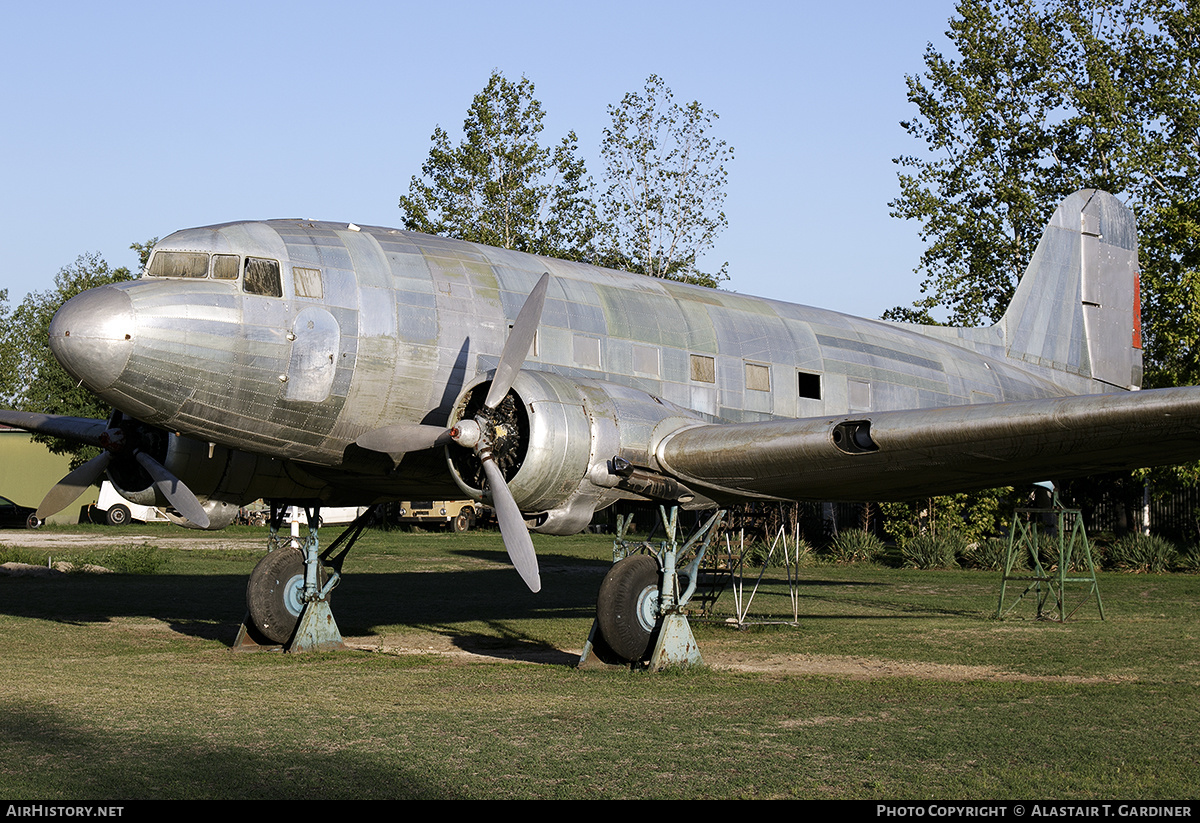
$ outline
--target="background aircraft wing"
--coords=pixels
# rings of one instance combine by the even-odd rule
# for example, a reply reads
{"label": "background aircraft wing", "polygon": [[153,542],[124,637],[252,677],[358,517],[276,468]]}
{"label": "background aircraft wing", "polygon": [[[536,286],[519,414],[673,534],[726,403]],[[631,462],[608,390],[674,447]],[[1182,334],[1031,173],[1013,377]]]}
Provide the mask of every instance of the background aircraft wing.
{"label": "background aircraft wing", "polygon": [[816,418],[702,426],[677,431],[659,443],[658,456],[663,469],[695,489],[708,489],[715,498],[755,495],[796,500],[895,500],[1189,461],[1200,459],[1200,386],[916,410],[873,412]]}
{"label": "background aircraft wing", "polygon": [[0,409],[0,424],[96,446],[100,445],[100,435],[108,428],[107,421],[95,419],[43,414]]}

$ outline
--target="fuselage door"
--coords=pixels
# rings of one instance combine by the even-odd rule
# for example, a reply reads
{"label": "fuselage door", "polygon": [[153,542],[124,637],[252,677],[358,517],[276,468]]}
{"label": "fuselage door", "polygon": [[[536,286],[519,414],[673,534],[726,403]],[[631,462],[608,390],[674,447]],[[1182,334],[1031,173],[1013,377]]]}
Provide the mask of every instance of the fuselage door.
{"label": "fuselage door", "polygon": [[293,338],[284,396],[287,400],[321,402],[329,396],[336,371],[336,362],[340,344],[340,329],[334,316],[324,308],[311,306],[299,312],[296,316],[291,334]]}

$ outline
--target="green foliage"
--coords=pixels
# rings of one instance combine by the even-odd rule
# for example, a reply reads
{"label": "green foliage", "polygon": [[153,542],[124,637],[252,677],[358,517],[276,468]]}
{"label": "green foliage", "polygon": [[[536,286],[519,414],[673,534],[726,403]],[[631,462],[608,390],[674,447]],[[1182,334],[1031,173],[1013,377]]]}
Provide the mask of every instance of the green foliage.
{"label": "green foliage", "polygon": [[880,510],[883,520],[883,530],[901,546],[919,535],[926,534],[936,535],[951,531],[957,533],[967,543],[978,543],[990,537],[1008,532],[1008,517],[1018,499],[1012,486],[982,491],[935,497],[900,503],[881,503]]}
{"label": "green foliage", "polygon": [[813,547],[802,537],[797,545],[789,536],[787,543],[786,557],[782,540],[772,549],[773,541],[756,540],[747,545],[743,553],[744,566],[748,569],[775,568],[783,568],[787,565],[800,566],[811,564],[813,557]]}
{"label": "green foliage", "polygon": [[600,153],[606,165],[607,188],[600,201],[610,231],[607,264],[630,271],[712,287],[727,278],[725,266],[715,274],[701,273],[696,267],[698,256],[712,247],[716,236],[728,225],[723,209],[727,176],[726,164],[732,160],[733,148],[709,134],[719,116],[696,101],[683,105],[673,102],[673,93],[658,75],[649,76],[642,93],[630,92],[618,104],[608,106],[611,125],[605,129]]}
{"label": "green foliage", "polygon": [[1175,568],[1182,572],[1196,573],[1200,572],[1200,544],[1190,544],[1179,551],[1175,559]]}
{"label": "green foliage", "polygon": [[884,556],[885,547],[882,541],[872,533],[858,529],[846,529],[838,533],[833,539],[827,549],[828,554],[837,562],[844,563],[869,562],[876,562]]}
{"label": "green foliage", "polygon": [[955,53],[945,56],[929,45],[923,74],[908,77],[908,96],[918,114],[901,125],[924,146],[925,154],[900,157],[900,196],[891,203],[894,216],[919,221],[927,248],[918,265],[924,297],[911,308],[894,308],[885,316],[922,322],[941,309],[956,326],[996,320],[1005,309],[1040,237],[1041,229],[1064,196],[1079,188],[1100,187],[1128,202],[1138,212],[1147,387],[1200,383],[1200,305],[1196,287],[1200,262],[1200,69],[1200,6],[1161,0],[959,0],[948,34]]}
{"label": "green foliage", "polygon": [[408,195],[399,198],[406,229],[571,260],[593,261],[598,257],[594,242],[600,227],[591,195],[592,183],[582,160],[577,157],[577,138],[572,131],[553,147],[540,143],[544,110],[534,95],[534,83],[523,77],[516,84],[494,70],[484,90],[475,96],[463,125],[464,140],[453,147],[449,136],[439,125],[432,135],[433,145],[419,177],[412,177]]}
{"label": "green foliage", "polygon": [[1125,536],[1117,540],[1108,550],[1105,557],[1107,567],[1117,570],[1146,573],[1161,573],[1169,570],[1175,562],[1177,550],[1173,543],[1161,537],[1137,533]]}
{"label": "green foliage", "polygon": [[[0,294],[0,405],[27,411],[103,419],[108,416],[110,409],[65,372],[53,356],[48,343],[50,321],[60,306],[78,293],[107,284],[130,280],[135,276],[127,267],[113,268],[96,253],[80,255],[72,265],[62,268],[55,277],[55,289],[29,293],[15,310],[8,308],[6,291]],[[90,454],[88,447],[35,434],[35,441],[47,443],[53,453],[74,455],[76,464]],[[156,238],[144,244],[135,243],[130,247],[138,252],[144,265]]]}
{"label": "green foliage", "polygon": [[[964,567],[992,571],[1004,571],[1009,542],[1007,537],[994,537],[972,544],[967,544],[960,554],[960,564]],[[1013,569],[1019,569],[1025,568],[1026,564],[1024,559],[1019,553],[1014,562]]]}
{"label": "green foliage", "polygon": [[968,544],[960,533],[950,530],[945,530],[938,534],[919,534],[901,544],[901,555],[905,567],[920,569],[944,569],[955,568],[957,557],[966,551]]}

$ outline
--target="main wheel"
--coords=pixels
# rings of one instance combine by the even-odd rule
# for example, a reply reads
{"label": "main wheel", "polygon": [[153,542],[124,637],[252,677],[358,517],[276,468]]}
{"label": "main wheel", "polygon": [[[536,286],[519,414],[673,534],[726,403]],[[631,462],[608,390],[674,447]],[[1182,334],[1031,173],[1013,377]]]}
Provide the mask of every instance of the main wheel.
{"label": "main wheel", "polygon": [[[303,597],[305,566],[303,552],[294,546],[271,551],[257,564],[250,577],[247,588],[247,602],[252,624],[267,640],[286,645],[294,633],[304,606]],[[318,586],[323,586],[326,578],[324,567],[318,567]]]}
{"label": "main wheel", "polygon": [[38,529],[45,522],[38,518],[36,513],[31,513],[26,520],[26,527],[29,529]]}
{"label": "main wheel", "polygon": [[131,517],[131,513],[128,507],[122,504],[117,504],[108,509],[106,517],[108,524],[112,526],[123,526],[129,524]]}
{"label": "main wheel", "polygon": [[645,657],[657,624],[660,578],[657,560],[647,555],[635,555],[624,559],[615,564],[605,577],[598,593],[597,618],[602,636],[613,652],[628,661],[639,661]]}

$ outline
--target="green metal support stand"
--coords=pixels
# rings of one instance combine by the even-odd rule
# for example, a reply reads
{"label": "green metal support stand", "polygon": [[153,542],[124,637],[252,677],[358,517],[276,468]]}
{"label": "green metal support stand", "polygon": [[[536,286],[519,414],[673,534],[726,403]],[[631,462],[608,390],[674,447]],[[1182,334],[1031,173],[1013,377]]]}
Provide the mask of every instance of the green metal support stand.
{"label": "green metal support stand", "polygon": [[[996,617],[1000,619],[1009,614],[1029,594],[1036,600],[1037,619],[1065,622],[1094,596],[1102,621],[1104,612],[1096,578],[1094,564],[1080,510],[1063,508],[1055,492],[1049,508],[1019,508],[1015,510],[1007,549]],[[1056,543],[1056,562],[1050,562],[1051,569],[1047,571],[1042,562],[1041,541],[1041,525],[1054,523],[1051,539]],[[1086,591],[1068,612],[1067,584],[1084,584]],[[1006,604],[1007,589],[1010,582],[1027,584],[1019,596]],[[1027,573],[1019,569],[1018,561],[1023,558],[1028,560],[1030,569]]]}

